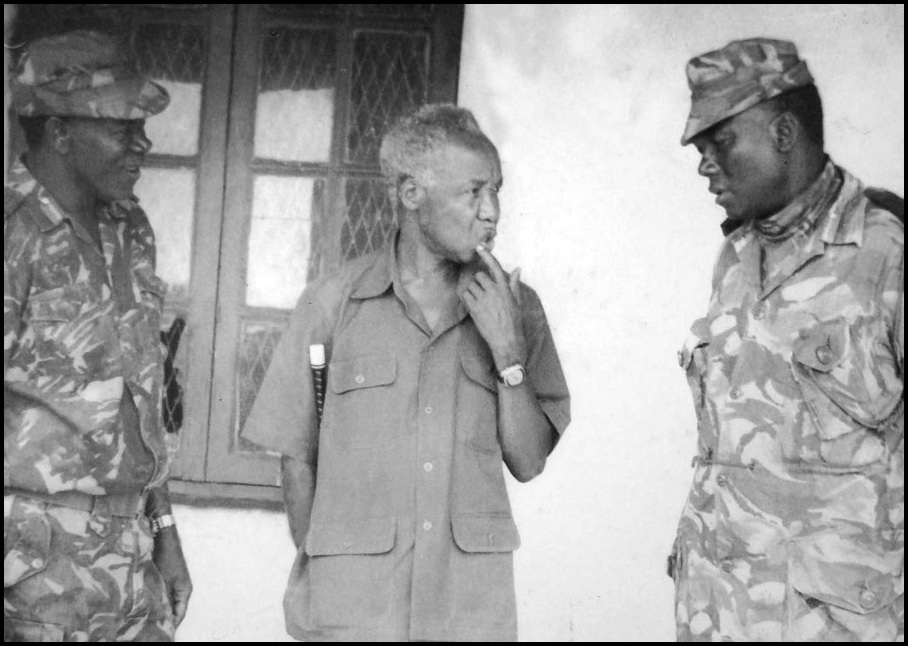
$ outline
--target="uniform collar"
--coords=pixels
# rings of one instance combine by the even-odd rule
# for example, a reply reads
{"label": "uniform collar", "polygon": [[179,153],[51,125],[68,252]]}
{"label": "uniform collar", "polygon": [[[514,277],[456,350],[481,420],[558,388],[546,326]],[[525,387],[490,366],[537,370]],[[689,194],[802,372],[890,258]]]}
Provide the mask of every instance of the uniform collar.
{"label": "uniform collar", "polygon": [[[354,282],[351,291],[351,298],[363,300],[382,296],[393,288],[395,295],[404,306],[410,319],[429,336],[439,336],[456,325],[468,316],[465,306],[460,302],[447,319],[440,320],[434,332],[430,329],[419,307],[402,286],[400,268],[396,252],[399,230],[386,245],[385,247],[358,277]],[[461,271],[460,281],[464,281],[471,278],[473,269]]]}
{"label": "uniform collar", "polygon": [[825,217],[818,222],[818,235],[823,242],[829,245],[855,245],[859,247],[863,244],[866,208],[858,208],[861,201],[867,201],[864,192],[865,187],[856,177],[843,169],[839,169],[842,177],[842,184],[837,197]]}
{"label": "uniform collar", "polygon": [[838,180],[827,186],[827,190],[816,197],[821,208],[807,228],[799,227],[792,236],[775,244],[785,246],[787,251],[782,255],[782,260],[772,266],[762,280],[761,260],[762,256],[760,235],[755,229],[754,223],[750,222],[736,230],[727,239],[734,249],[738,260],[759,285],[760,298],[764,298],[780,286],[813,258],[824,254],[828,246],[849,244],[859,246],[863,243],[864,220],[864,209],[859,204],[861,200],[866,201],[861,183],[852,175],[840,168],[834,167]]}
{"label": "uniform collar", "polygon": [[374,298],[385,294],[394,281],[395,277],[400,275],[395,252],[397,237],[396,233],[378,254],[376,258],[355,281],[351,293],[351,298],[364,299]]}
{"label": "uniform collar", "polygon": [[810,231],[822,214],[826,212],[837,195],[841,177],[832,161],[828,159],[821,173],[809,186],[780,211],[767,218],[755,221],[754,226],[755,233],[764,241],[771,244],[788,238],[802,231]]}
{"label": "uniform collar", "polygon": [[[6,188],[16,196],[15,203],[20,204],[33,195],[39,206],[38,211],[29,211],[32,217],[41,232],[45,233],[57,227],[65,220],[73,222],[72,218],[43,185],[38,182],[26,166],[21,156],[13,164],[9,170]],[[121,220],[126,219],[129,213],[138,203],[138,198],[133,197],[128,199],[109,203],[101,211],[102,215],[115,219]]]}

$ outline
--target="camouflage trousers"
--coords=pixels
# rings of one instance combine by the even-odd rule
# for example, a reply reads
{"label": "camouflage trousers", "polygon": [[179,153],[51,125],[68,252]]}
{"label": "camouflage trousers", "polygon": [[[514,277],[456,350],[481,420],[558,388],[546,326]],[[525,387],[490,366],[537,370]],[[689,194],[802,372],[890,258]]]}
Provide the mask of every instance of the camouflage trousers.
{"label": "camouflage trousers", "polygon": [[4,496],[4,641],[173,641],[174,628],[164,583],[152,560],[153,540],[147,518],[134,519],[97,515],[20,496]]}

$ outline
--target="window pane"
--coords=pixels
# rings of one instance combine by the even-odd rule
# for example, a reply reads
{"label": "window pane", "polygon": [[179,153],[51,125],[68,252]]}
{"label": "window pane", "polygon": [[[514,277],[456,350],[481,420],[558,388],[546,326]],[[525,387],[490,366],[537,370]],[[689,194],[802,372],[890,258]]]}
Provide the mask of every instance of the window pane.
{"label": "window pane", "polygon": [[258,322],[244,321],[242,325],[238,363],[235,423],[233,437],[233,449],[238,451],[259,453],[263,452],[262,448],[245,440],[239,435],[244,425],[271,360],[273,352],[287,323],[268,322],[262,323]]}
{"label": "window pane", "polygon": [[248,249],[246,304],[251,306],[293,309],[305,285],[309,268],[312,215],[321,213],[324,190],[324,180],[297,177],[256,176],[254,186],[253,204]]}
{"label": "window pane", "polygon": [[159,116],[150,118],[146,125],[146,131],[154,144],[153,152],[177,155],[192,156],[198,151],[202,85],[204,75],[205,47],[203,28],[191,25],[161,24],[139,25],[134,38],[134,44],[140,67],[170,93],[171,101],[167,109]]}
{"label": "window pane", "polygon": [[329,157],[334,106],[335,64],[335,37],[333,31],[269,28],[262,32],[262,57],[259,82],[259,92],[256,109],[255,157],[286,161],[299,161],[310,162],[327,161]]}
{"label": "window pane", "polygon": [[425,102],[427,96],[429,39],[426,35],[372,32],[357,32],[354,39],[350,122],[348,126],[348,161],[377,165],[380,140],[385,131],[400,115]]}
{"label": "window pane", "polygon": [[196,181],[195,170],[177,169],[143,168],[141,178],[136,187],[136,194],[140,201],[140,205],[148,216],[156,235],[157,251],[157,274],[169,283],[168,302],[185,300],[188,293],[190,275]]}
{"label": "window pane", "polygon": [[387,243],[397,224],[384,182],[376,180],[347,179],[345,183],[346,207],[346,217],[341,233],[341,248],[345,259],[351,259],[382,248]]}

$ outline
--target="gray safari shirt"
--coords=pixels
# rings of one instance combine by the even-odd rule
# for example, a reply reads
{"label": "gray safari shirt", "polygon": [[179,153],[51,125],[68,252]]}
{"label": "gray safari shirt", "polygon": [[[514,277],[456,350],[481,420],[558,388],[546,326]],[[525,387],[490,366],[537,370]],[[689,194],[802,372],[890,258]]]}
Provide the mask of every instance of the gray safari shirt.
{"label": "gray safari shirt", "polygon": [[[292,571],[285,600],[288,631],[301,640],[363,640],[504,641],[517,639],[512,553],[520,544],[506,489],[498,430],[498,383],[491,352],[464,308],[433,334],[401,284],[393,243],[384,251],[364,257],[306,288],[282,338],[243,431],[244,438],[318,467],[309,532]],[[542,306],[535,292],[521,283],[523,319],[529,350],[527,372],[541,407],[559,436],[569,423],[569,393]],[[307,346],[323,342],[329,354],[328,383],[321,429],[317,424]]]}

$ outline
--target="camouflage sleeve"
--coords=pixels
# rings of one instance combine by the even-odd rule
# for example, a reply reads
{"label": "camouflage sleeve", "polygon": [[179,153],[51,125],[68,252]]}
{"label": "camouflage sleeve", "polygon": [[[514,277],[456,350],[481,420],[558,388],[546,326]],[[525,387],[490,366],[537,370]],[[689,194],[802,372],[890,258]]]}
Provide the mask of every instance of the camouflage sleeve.
{"label": "camouflage sleeve", "polygon": [[904,380],[904,296],[905,292],[904,279],[904,253],[903,253],[900,267],[896,277],[898,294],[897,303],[895,309],[895,321],[893,327],[894,344],[896,351],[896,357],[899,368],[899,372]]}
{"label": "camouflage sleeve", "polygon": [[31,281],[31,267],[27,259],[27,236],[23,236],[15,224],[16,220],[5,213],[4,224],[4,375],[8,377],[11,357],[18,343],[22,325],[22,317]]}
{"label": "camouflage sleeve", "polygon": [[161,485],[153,488],[149,492],[145,509],[145,515],[151,518],[156,518],[173,513],[167,483]]}

